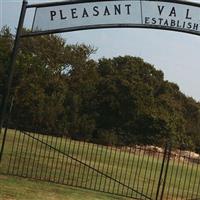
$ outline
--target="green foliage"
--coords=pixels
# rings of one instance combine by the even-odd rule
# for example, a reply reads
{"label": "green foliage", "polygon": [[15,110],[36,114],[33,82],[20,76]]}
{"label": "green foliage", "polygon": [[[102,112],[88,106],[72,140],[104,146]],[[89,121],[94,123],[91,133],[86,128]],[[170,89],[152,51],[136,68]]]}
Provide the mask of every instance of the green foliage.
{"label": "green foliage", "polygon": [[[165,80],[163,72],[139,58],[129,56],[119,57],[108,59],[104,58],[97,61],[90,59],[90,55],[96,51],[93,47],[82,44],[72,45],[67,45],[65,40],[58,36],[52,35],[23,39],[21,42],[20,51],[17,60],[16,68],[11,95],[14,100],[14,106],[12,112],[10,126],[31,131],[36,130],[40,132],[51,134],[58,134],[70,136],[75,139],[84,139],[104,144],[129,145],[138,143],[143,144],[151,144],[162,145],[168,140],[172,142],[174,146],[186,149],[190,148],[199,151],[200,141],[200,104],[193,99],[185,96],[179,89],[177,85]],[[8,74],[8,67],[11,51],[13,44],[13,38],[8,28],[4,27],[0,33],[0,92],[2,96],[5,86],[5,81]]]}
{"label": "green foliage", "polygon": [[12,36],[10,32],[10,29],[6,26],[2,28],[0,32],[0,103],[1,103],[2,98],[5,88],[5,82],[8,76],[8,70],[10,59],[11,52],[12,50],[13,40]]}

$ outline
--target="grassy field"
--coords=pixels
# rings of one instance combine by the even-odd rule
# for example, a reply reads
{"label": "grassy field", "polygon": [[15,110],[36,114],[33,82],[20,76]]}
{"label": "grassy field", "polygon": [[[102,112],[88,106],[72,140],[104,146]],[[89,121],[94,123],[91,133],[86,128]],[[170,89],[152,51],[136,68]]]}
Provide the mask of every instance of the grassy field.
{"label": "grassy field", "polygon": [[125,200],[125,198],[115,196],[107,194],[80,189],[75,188],[67,186],[60,185],[52,183],[43,182],[39,181],[35,181],[17,177],[7,176],[0,175],[0,200],[87,200]]}
{"label": "grassy field", "polygon": [[[127,149],[120,149],[70,140],[65,138],[49,137],[38,134],[32,134],[28,135],[24,134],[16,133],[10,130],[6,141],[4,154],[0,172],[4,174],[9,174],[54,182],[74,186],[112,193],[122,195],[145,199],[145,196],[155,199],[163,156],[163,154],[158,154],[154,155],[148,154],[142,149],[136,149],[132,152]],[[184,162],[178,160],[172,159],[169,164],[168,173],[164,195],[166,199],[183,198],[199,198],[199,193],[200,171],[200,167],[196,163]],[[1,144],[2,135],[0,138],[0,146]],[[91,169],[88,165],[92,167],[97,170]],[[161,189],[163,184],[161,181]]]}

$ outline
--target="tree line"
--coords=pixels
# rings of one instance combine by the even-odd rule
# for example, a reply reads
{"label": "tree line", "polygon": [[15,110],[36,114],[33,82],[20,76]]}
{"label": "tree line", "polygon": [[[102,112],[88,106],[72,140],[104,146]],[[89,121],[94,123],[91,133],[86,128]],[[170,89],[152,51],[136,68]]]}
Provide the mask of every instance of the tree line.
{"label": "tree line", "polygon": [[[113,144],[118,145],[150,144],[159,145],[163,145],[166,141],[170,140],[174,147],[199,151],[200,143],[200,103],[182,93],[177,84],[165,80],[163,72],[157,69],[152,65],[143,61],[141,58],[129,56],[121,56],[113,58],[103,58],[96,61],[91,59],[91,55],[97,51],[93,47],[82,44],[70,45],[62,38],[56,35],[46,35],[22,39],[20,46],[20,50],[17,58],[16,67],[10,99],[13,103],[9,127],[16,128],[28,131],[36,131],[42,133],[70,137],[74,139],[83,139],[92,142],[109,145]],[[1,98],[5,91],[5,83],[8,76],[8,67],[10,60],[10,56],[13,46],[14,39],[8,27],[3,27],[0,33],[0,92]]]}

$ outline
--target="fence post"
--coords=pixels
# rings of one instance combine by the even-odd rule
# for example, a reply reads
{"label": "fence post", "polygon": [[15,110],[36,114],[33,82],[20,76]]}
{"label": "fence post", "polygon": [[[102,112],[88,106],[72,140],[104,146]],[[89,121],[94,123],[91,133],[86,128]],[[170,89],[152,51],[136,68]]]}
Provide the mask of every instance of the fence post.
{"label": "fence post", "polygon": [[3,137],[2,145],[0,151],[0,164],[2,158],[4,147],[6,138],[8,121],[9,121],[9,116],[5,117],[6,115],[6,110],[7,110],[10,93],[11,88],[13,79],[15,66],[16,60],[17,55],[19,47],[21,34],[22,33],[23,25],[25,17],[26,10],[28,2],[25,0],[23,0],[20,17],[16,34],[13,50],[12,52],[10,65],[9,70],[9,74],[8,79],[6,84],[5,93],[3,97],[1,108],[0,119],[0,135],[2,132],[2,128],[5,121],[5,129]]}
{"label": "fence post", "polygon": [[[160,200],[162,200],[164,191],[165,184],[167,176],[168,166],[169,162],[168,162],[170,157],[168,149],[169,147],[168,143],[167,142],[165,146],[164,153],[162,163],[160,174],[157,188],[156,196],[156,200],[159,200],[159,195],[160,197]],[[164,179],[163,180],[163,176],[165,165],[166,160],[167,158],[167,163],[165,171]],[[161,195],[160,195],[160,191],[162,182],[163,182],[163,186],[162,188]]]}
{"label": "fence post", "polygon": [[167,143],[167,159],[166,157],[167,161],[165,171],[163,183],[161,194],[160,200],[164,199],[163,198],[165,188],[167,176],[168,173],[169,163],[171,155],[171,143]]}
{"label": "fence post", "polygon": [[12,111],[13,103],[13,98],[11,104],[9,111],[7,120],[5,126],[3,138],[2,143],[0,150],[0,164],[1,162],[3,153],[6,139],[8,127],[9,126],[10,116]]}
{"label": "fence post", "polygon": [[0,116],[0,133],[1,135],[1,130],[3,126],[5,119],[6,109],[7,109],[10,93],[12,82],[14,74],[16,59],[19,47],[20,39],[23,27],[24,20],[27,6],[28,2],[25,0],[23,0],[23,4],[22,5],[20,17],[17,30],[12,53],[11,58],[9,69],[9,73],[8,78],[5,89],[5,92],[2,99],[1,109]]}

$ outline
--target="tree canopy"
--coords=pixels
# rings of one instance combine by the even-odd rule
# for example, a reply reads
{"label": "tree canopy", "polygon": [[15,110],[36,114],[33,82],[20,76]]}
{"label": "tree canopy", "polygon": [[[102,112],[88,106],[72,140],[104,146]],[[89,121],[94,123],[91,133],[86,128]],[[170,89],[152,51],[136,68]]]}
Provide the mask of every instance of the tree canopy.
{"label": "tree canopy", "polygon": [[[17,58],[16,69],[13,82],[10,102],[13,98],[14,105],[12,109],[10,127],[24,130],[41,132],[47,134],[61,135],[78,139],[85,139],[96,143],[121,145],[148,144],[162,145],[168,140],[172,141],[174,146],[181,148],[187,148],[199,150],[200,142],[200,104],[190,97],[188,97],[181,92],[177,84],[165,80],[163,72],[157,69],[152,65],[143,61],[141,58],[129,56],[121,56],[109,59],[105,58],[95,61],[90,58],[90,55],[96,51],[93,47],[82,44],[72,45],[67,44],[63,38],[55,35],[45,35],[26,39],[22,39],[19,54]],[[14,39],[10,32],[9,28],[5,27],[0,31],[0,95],[3,95],[5,88],[5,82],[8,75],[8,67]]]}

